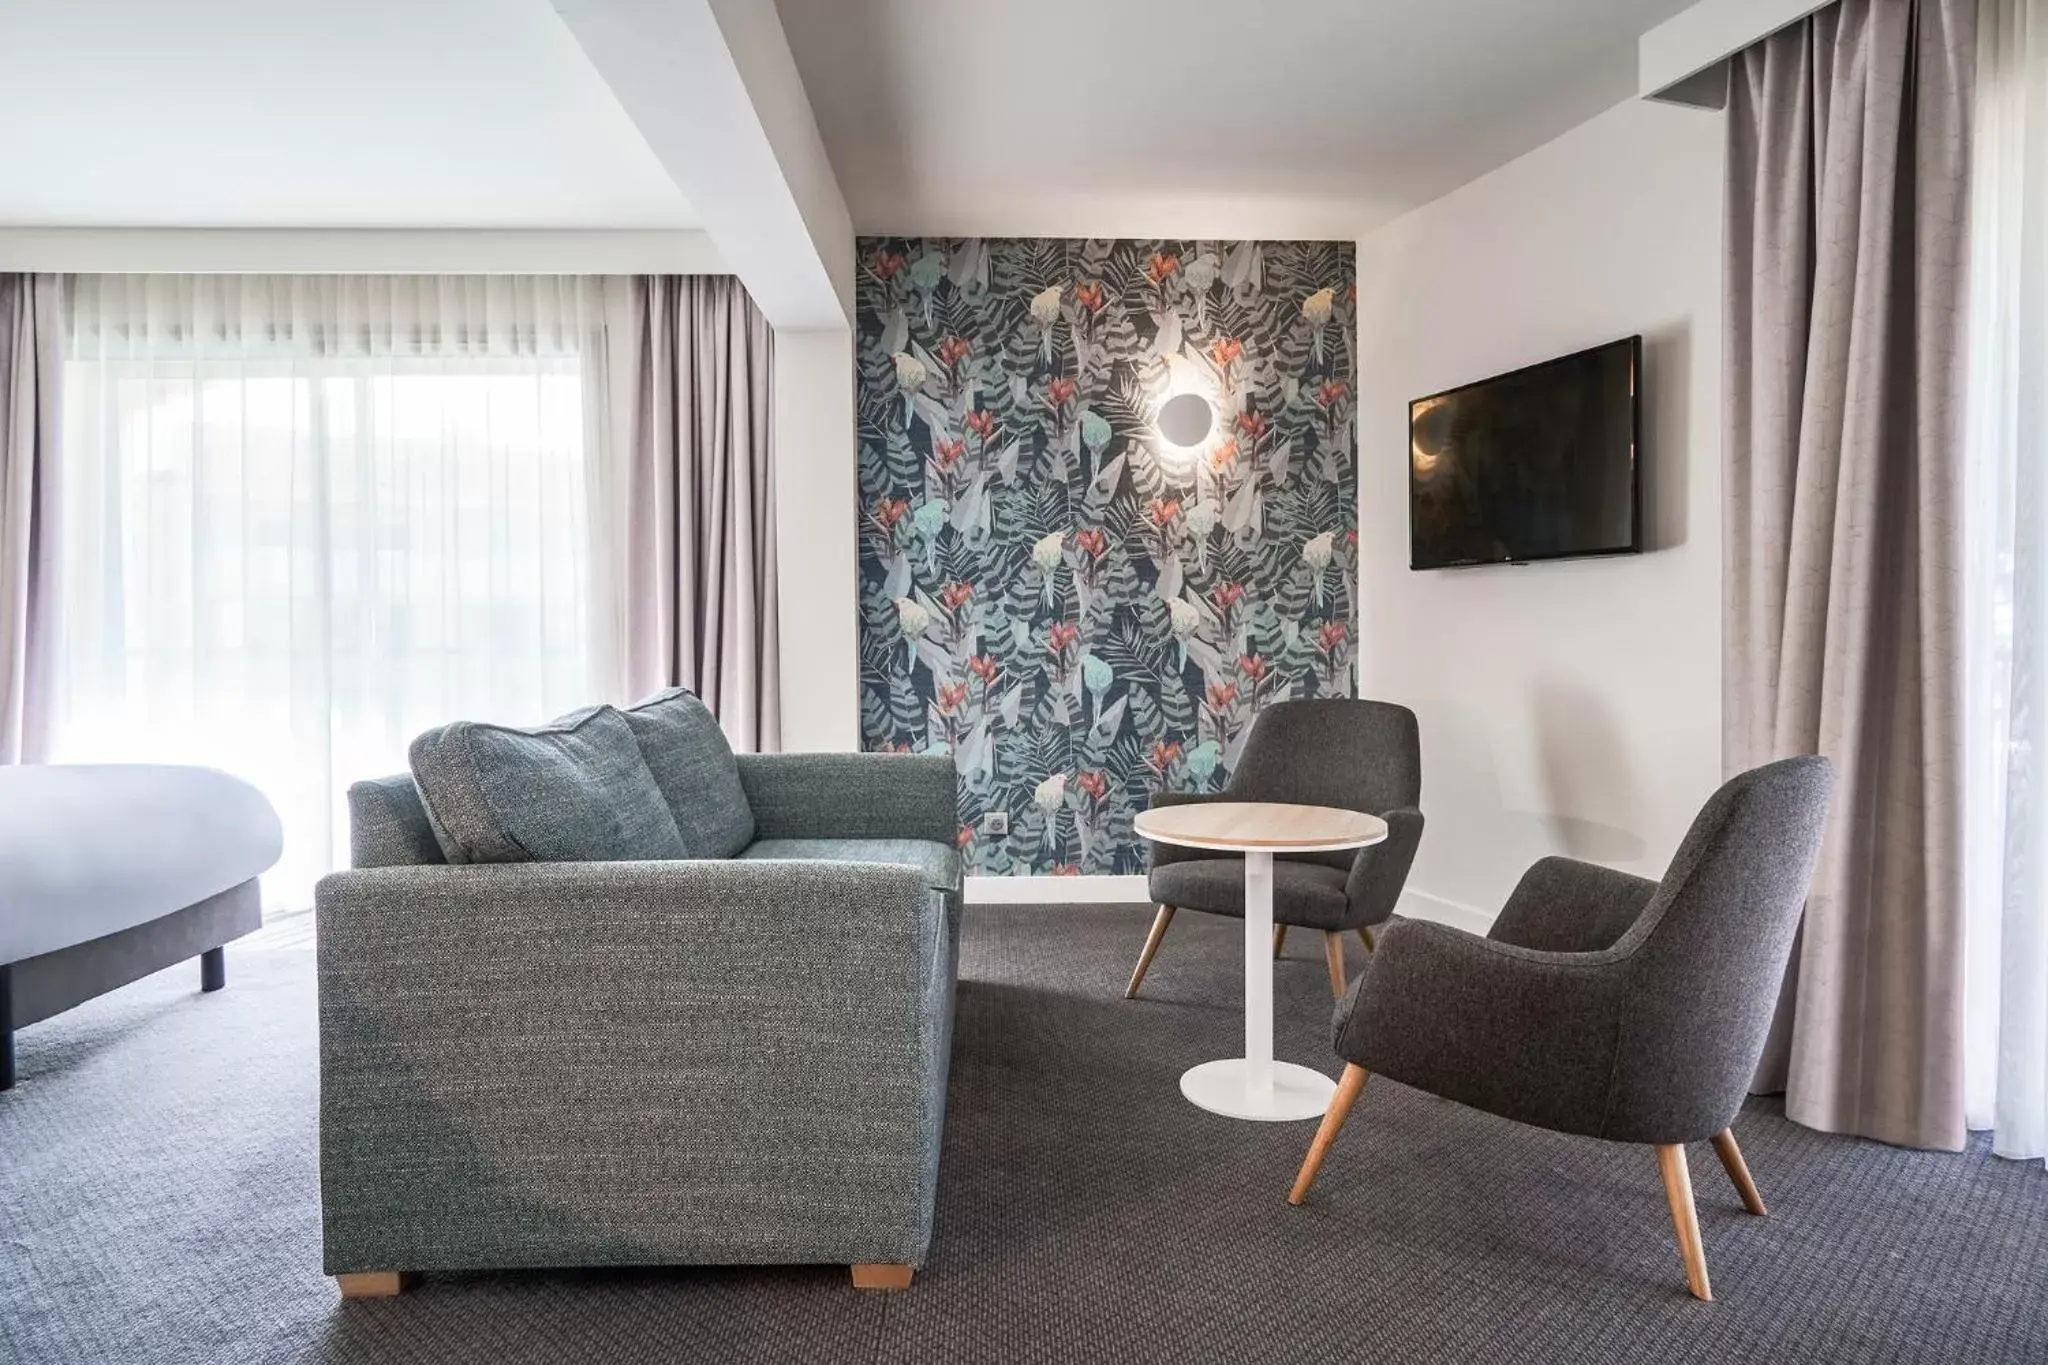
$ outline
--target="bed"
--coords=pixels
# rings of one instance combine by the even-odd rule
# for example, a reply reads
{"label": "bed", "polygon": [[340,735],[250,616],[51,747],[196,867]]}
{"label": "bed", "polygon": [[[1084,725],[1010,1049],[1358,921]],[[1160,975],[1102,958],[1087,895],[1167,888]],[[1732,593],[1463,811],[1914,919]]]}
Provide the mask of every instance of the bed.
{"label": "bed", "polygon": [[213,769],[159,765],[25,765],[0,767],[0,1091],[14,1085],[14,1032],[189,957],[201,957],[201,990],[216,991],[225,983],[224,945],[261,925],[258,876],[275,863],[281,851],[282,825],[269,801],[249,783]]}

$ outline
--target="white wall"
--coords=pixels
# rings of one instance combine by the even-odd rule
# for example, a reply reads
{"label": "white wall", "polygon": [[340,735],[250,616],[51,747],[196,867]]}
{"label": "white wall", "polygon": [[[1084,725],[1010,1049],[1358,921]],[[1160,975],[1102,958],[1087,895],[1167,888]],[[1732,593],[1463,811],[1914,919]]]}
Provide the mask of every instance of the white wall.
{"label": "white wall", "polygon": [[787,751],[849,751],[859,749],[856,430],[852,331],[844,328],[809,331],[777,329],[775,336],[774,391],[778,597],[783,749]]}
{"label": "white wall", "polygon": [[[1412,912],[1463,921],[1495,912],[1529,862],[1555,852],[1659,876],[1695,810],[1719,780],[1719,464],[1721,117],[1633,100],[1361,240],[1359,254],[1360,382],[1361,694],[1411,705],[1423,733],[1425,837],[1410,883]],[[1650,552],[1639,557],[1416,573],[1408,569],[1406,417],[1409,399],[1638,331],[1645,336],[1645,515]]]}

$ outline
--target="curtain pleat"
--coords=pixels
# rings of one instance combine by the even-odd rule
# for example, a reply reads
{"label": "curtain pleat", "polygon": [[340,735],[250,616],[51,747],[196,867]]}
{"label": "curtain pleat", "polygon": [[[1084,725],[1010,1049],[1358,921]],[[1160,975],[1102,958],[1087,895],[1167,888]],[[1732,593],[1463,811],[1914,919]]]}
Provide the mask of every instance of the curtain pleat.
{"label": "curtain pleat", "polygon": [[1967,982],[1966,1109],[1971,1129],[1991,1129],[1994,1152],[2019,1159],[2048,1156],[2048,769],[2040,760],[2048,748],[2048,61],[2048,0],[1983,0],[1979,15],[1971,292],[1968,495],[1968,677],[1965,746],[1969,775],[1966,803]]}
{"label": "curtain pleat", "polygon": [[626,647],[629,690],[637,693],[680,684],[698,692],[737,749],[767,752],[780,747],[779,656],[771,414],[772,338],[767,323],[737,280],[727,277],[645,277],[634,280],[634,417],[627,465]]}
{"label": "curtain pleat", "polygon": [[58,536],[57,491],[61,349],[59,279],[48,275],[0,274],[0,763],[40,762],[49,739]]}
{"label": "curtain pleat", "polygon": [[1836,765],[1836,803],[1796,956],[1756,1088],[1785,1091],[1788,1116],[1810,1126],[1916,1146],[1954,1148],[1963,1144],[1960,701],[1962,346],[1975,0],[1843,0],[1742,53],[1732,64],[1728,119],[1725,465],[1724,759],[1731,773],[1789,754],[1820,752]]}

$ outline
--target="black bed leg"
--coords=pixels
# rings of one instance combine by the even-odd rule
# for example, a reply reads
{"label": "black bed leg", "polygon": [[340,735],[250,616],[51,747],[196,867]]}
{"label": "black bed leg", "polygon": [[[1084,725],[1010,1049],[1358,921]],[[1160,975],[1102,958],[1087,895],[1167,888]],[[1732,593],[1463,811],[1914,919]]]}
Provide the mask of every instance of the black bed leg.
{"label": "black bed leg", "polygon": [[0,1091],[12,1089],[16,1079],[13,1022],[11,965],[0,965]]}
{"label": "black bed leg", "polygon": [[225,984],[225,960],[224,947],[216,947],[204,951],[201,956],[201,988],[203,992],[213,992],[222,989]]}

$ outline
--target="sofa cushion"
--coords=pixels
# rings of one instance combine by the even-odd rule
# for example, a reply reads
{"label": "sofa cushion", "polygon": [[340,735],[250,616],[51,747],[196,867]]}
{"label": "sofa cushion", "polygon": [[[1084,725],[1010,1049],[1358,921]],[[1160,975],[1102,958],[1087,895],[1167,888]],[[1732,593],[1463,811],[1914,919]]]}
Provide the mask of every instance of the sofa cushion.
{"label": "sofa cushion", "polygon": [[449,863],[557,862],[680,859],[690,855],[628,723],[615,708],[597,706],[530,730],[462,721],[420,735],[409,749],[412,773],[438,841]]}
{"label": "sofa cushion", "polygon": [[754,838],[756,827],[734,754],[719,724],[699,698],[680,686],[659,693],[622,711],[673,817],[691,858],[730,858],[740,853]]}
{"label": "sofa cushion", "polygon": [[961,886],[961,863],[956,850],[942,843],[913,839],[884,839],[778,838],[756,841],[739,854],[744,859],[811,860],[908,865],[920,871],[930,889],[958,893]]}

